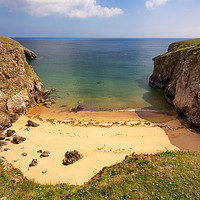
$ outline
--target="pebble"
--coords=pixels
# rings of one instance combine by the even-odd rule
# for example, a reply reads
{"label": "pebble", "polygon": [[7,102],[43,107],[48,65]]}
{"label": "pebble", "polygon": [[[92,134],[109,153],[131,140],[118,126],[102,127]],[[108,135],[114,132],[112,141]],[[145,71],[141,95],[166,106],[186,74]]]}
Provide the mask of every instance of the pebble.
{"label": "pebble", "polygon": [[43,153],[43,151],[42,150],[38,150],[37,153]]}
{"label": "pebble", "polygon": [[29,128],[24,129],[24,131],[30,131],[32,129],[28,127]]}
{"label": "pebble", "polygon": [[15,159],[14,162],[18,162],[19,160],[20,159]]}
{"label": "pebble", "polygon": [[48,169],[42,171],[43,174],[47,173],[47,170]]}
{"label": "pebble", "polygon": [[5,148],[4,151],[6,151],[10,150],[10,148]]}
{"label": "pebble", "polygon": [[24,152],[23,151],[22,156],[27,156],[27,154],[28,153]]}

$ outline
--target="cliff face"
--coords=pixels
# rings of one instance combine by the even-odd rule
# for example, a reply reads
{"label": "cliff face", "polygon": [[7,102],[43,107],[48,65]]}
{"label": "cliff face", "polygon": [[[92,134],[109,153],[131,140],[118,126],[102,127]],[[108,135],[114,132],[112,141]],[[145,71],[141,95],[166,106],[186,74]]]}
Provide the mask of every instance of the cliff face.
{"label": "cliff face", "polygon": [[192,40],[186,40],[181,42],[173,43],[169,47],[167,53],[158,57],[154,58],[154,69],[153,73],[150,77],[150,82],[165,90],[165,98],[169,103],[174,105],[177,110],[179,114],[183,115],[190,124],[195,127],[200,128],[200,39],[194,39]]}
{"label": "cliff face", "polygon": [[19,115],[26,112],[28,108],[37,104],[38,103],[44,102],[46,97],[52,91],[47,91],[44,87],[38,76],[34,73],[33,67],[28,64],[26,59],[31,59],[36,58],[35,54],[14,40],[6,37],[0,37],[0,133],[4,129],[11,126],[11,123],[17,119]]}

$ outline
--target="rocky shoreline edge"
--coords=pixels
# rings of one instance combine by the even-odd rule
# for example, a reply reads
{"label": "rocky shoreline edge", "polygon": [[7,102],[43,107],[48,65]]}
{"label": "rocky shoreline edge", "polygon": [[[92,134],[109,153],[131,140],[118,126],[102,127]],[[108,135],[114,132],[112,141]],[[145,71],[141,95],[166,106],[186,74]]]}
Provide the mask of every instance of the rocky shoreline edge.
{"label": "rocky shoreline edge", "polygon": [[45,90],[45,88],[38,76],[35,73],[33,67],[26,62],[37,57],[33,52],[26,48],[16,41],[10,38],[1,36],[0,39],[0,101],[0,133],[4,130],[12,126],[12,123],[18,119],[21,114],[26,114],[29,108],[41,103],[47,107],[50,107],[54,100],[47,98],[51,93],[55,91],[55,89],[49,90]]}

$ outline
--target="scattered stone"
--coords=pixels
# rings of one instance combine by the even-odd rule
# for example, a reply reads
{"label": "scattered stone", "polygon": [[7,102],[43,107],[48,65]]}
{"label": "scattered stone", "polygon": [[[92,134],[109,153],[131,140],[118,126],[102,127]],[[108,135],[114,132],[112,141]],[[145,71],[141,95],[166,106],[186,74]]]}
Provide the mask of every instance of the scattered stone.
{"label": "scattered stone", "polygon": [[21,136],[14,136],[13,139],[13,143],[18,144],[19,144],[26,140],[26,138]]}
{"label": "scattered stone", "polygon": [[20,159],[15,159],[14,162],[18,162],[19,160]]}
{"label": "scattered stone", "polygon": [[27,154],[28,153],[24,152],[20,155],[25,156],[27,156]]}
{"label": "scattered stone", "polygon": [[24,129],[24,131],[30,131],[32,129],[28,127],[29,128]]}
{"label": "scattered stone", "polygon": [[4,151],[6,151],[10,150],[10,148],[5,148]]}
{"label": "scattered stone", "polygon": [[15,130],[7,130],[6,137],[10,137],[15,134]]}
{"label": "scattered stone", "polygon": [[42,150],[38,150],[37,153],[43,153],[43,151]]}
{"label": "scattered stone", "polygon": [[102,81],[98,81],[97,84],[102,84],[104,82]]}
{"label": "scattered stone", "polygon": [[43,153],[39,156],[42,157],[50,157],[50,151],[46,151],[42,152]]}
{"label": "scattered stone", "polygon": [[47,170],[48,169],[42,171],[43,174],[47,173]]}
{"label": "scattered stone", "polygon": [[38,163],[37,159],[33,159],[29,165],[29,167],[33,167],[37,165]]}
{"label": "scattered stone", "polygon": [[79,105],[75,108],[72,108],[71,111],[72,112],[76,113],[83,110],[85,108],[83,106]]}
{"label": "scattered stone", "polygon": [[7,145],[9,143],[1,140],[0,141],[0,147],[3,146]]}
{"label": "scattered stone", "polygon": [[1,134],[0,135],[0,140],[3,140],[7,137],[5,135]]}
{"label": "scattered stone", "polygon": [[53,104],[55,103],[55,100],[51,99],[46,99],[44,103],[43,104],[45,107],[50,108],[52,105]]}
{"label": "scattered stone", "polygon": [[11,141],[11,139],[10,138],[6,138],[5,141]]}
{"label": "scattered stone", "polygon": [[27,126],[38,127],[40,125],[38,124],[37,123],[30,120],[27,121]]}
{"label": "scattered stone", "polygon": [[67,165],[72,164],[77,161],[81,159],[82,157],[83,159],[83,155],[79,152],[76,150],[72,150],[74,151],[67,151],[65,154],[65,158],[63,160],[63,165]]}

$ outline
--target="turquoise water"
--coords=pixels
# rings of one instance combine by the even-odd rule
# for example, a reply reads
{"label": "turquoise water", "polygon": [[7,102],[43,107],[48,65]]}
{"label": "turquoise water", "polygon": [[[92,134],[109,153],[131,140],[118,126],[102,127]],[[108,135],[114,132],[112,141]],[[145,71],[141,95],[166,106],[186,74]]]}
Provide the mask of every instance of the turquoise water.
{"label": "turquoise water", "polygon": [[57,90],[51,97],[57,101],[54,107],[70,110],[80,104],[87,110],[109,110],[132,109],[143,109],[164,110],[173,109],[165,101],[163,95],[163,91],[148,83],[148,79],[153,70],[153,63],[152,58],[166,52],[168,45],[172,42],[177,41],[177,39],[16,39],[22,44],[34,52],[39,57],[29,62],[34,68],[35,71],[40,78],[47,89],[56,88]]}

